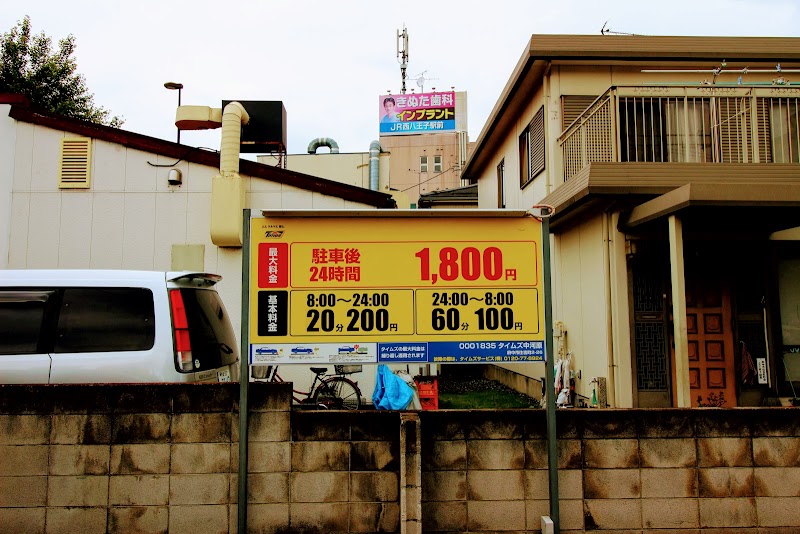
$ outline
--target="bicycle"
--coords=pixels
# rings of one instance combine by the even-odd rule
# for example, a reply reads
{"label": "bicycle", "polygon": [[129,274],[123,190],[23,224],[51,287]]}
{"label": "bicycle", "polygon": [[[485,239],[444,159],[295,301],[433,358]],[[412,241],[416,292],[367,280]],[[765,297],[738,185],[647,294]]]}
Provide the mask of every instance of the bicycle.
{"label": "bicycle", "polygon": [[[361,392],[356,382],[344,376],[362,371],[362,365],[334,365],[334,375],[327,375],[328,367],[309,367],[315,376],[308,391],[293,389],[292,395],[294,402],[300,405],[325,409],[334,409],[357,410],[361,408]],[[283,383],[287,382],[278,374],[278,365],[266,366],[265,370],[260,372],[260,367],[253,367],[253,375],[256,380],[277,383]]]}

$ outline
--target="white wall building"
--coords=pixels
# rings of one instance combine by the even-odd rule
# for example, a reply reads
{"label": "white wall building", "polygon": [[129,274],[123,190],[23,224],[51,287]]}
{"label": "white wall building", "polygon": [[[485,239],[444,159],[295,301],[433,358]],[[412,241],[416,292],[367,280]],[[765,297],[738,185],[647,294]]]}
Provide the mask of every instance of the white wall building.
{"label": "white wall building", "polygon": [[[97,125],[31,109],[24,97],[0,94],[0,269],[62,268],[135,269],[163,271],[188,269],[222,274],[219,291],[239,333],[241,306],[241,247],[217,247],[211,240],[212,177],[219,174],[220,154],[114,128]],[[395,208],[395,202],[389,194],[241,159],[240,172],[245,188],[245,205],[254,209],[351,209]],[[169,183],[176,180],[175,170],[180,172],[180,183]]]}

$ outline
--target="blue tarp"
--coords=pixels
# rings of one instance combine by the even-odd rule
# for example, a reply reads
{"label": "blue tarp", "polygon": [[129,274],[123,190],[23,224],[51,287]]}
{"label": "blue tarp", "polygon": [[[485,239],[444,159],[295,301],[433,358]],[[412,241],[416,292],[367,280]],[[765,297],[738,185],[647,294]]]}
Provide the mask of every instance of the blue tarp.
{"label": "blue tarp", "polygon": [[376,409],[395,410],[399,410],[406,409],[410,404],[414,394],[414,390],[400,377],[396,375],[384,364],[380,364],[377,369],[377,373],[375,389],[373,393],[372,399]]}

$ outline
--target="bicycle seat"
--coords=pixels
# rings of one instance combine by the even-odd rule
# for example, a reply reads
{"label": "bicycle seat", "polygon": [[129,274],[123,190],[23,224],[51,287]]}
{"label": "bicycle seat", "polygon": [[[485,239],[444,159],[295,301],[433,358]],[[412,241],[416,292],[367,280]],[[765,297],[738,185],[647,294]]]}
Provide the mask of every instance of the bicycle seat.
{"label": "bicycle seat", "polygon": [[315,367],[310,367],[310,370],[316,374],[318,375],[327,372],[327,368]]}

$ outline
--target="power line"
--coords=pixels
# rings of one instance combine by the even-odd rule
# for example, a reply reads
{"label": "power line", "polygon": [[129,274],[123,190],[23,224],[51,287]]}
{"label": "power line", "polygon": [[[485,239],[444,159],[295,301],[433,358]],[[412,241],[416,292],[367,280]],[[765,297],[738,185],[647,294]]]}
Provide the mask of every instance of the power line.
{"label": "power line", "polygon": [[[455,169],[455,166],[451,166],[450,168],[444,170],[438,174],[431,177],[424,181],[420,182],[417,184],[408,188],[402,190],[399,192],[404,192],[411,189],[415,187],[419,187],[421,185],[441,176],[446,173],[451,171]],[[411,169],[408,171],[415,172],[417,171],[411,171]]]}

